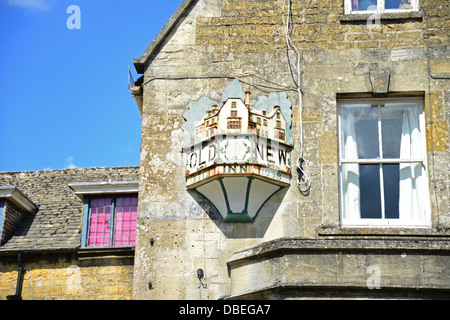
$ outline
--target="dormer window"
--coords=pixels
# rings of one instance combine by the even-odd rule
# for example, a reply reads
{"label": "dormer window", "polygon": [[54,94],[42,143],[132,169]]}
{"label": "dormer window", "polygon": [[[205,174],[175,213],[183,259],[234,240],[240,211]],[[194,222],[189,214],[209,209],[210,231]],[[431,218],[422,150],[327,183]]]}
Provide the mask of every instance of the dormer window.
{"label": "dormer window", "polygon": [[90,247],[97,246],[134,246],[136,238],[137,203],[138,199],[137,194],[129,195],[117,195],[105,197],[104,196],[94,197],[90,197],[89,202],[89,209],[87,227],[86,246]]}
{"label": "dormer window", "polygon": [[23,217],[28,214],[35,213],[38,209],[37,205],[17,188],[13,186],[0,186],[0,245],[2,245],[9,240]]}
{"label": "dormer window", "polygon": [[138,182],[117,182],[110,181],[106,182],[71,184],[69,185],[83,201],[84,205],[83,220],[82,243],[82,247],[113,247],[134,246],[136,239],[136,222],[137,218],[138,188]]}

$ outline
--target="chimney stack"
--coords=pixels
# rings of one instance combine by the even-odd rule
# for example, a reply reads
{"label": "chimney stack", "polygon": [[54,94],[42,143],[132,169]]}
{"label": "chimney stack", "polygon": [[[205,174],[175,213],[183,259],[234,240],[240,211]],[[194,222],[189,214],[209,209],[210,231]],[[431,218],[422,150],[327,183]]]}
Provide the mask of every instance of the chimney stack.
{"label": "chimney stack", "polygon": [[250,93],[251,92],[247,91],[245,93],[245,99],[244,104],[245,104],[247,108],[249,108],[250,98]]}

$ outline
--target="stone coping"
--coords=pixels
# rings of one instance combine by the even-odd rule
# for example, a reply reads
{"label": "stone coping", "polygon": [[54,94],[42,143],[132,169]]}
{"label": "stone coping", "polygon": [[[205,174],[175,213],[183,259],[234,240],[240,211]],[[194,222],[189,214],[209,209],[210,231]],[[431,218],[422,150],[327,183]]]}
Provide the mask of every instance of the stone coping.
{"label": "stone coping", "polygon": [[250,260],[257,259],[263,256],[275,254],[306,251],[335,252],[344,251],[348,252],[375,251],[400,251],[431,252],[450,253],[450,239],[445,239],[433,237],[400,237],[378,238],[339,238],[330,237],[330,238],[305,239],[299,238],[282,238],[269,241],[237,251],[227,262],[228,266],[232,266],[248,262]]}

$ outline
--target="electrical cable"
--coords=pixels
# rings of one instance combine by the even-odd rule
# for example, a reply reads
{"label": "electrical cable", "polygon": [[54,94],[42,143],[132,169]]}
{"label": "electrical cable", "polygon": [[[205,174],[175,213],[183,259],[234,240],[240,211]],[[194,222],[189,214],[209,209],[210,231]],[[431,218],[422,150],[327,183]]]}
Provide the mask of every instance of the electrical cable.
{"label": "electrical cable", "polygon": [[[291,0],[284,0],[282,7],[282,17],[283,23],[287,46],[287,57],[290,68],[294,68],[297,74],[297,80],[292,73],[293,82],[295,83],[298,95],[299,113],[300,139],[300,146],[299,157],[297,160],[297,185],[301,194],[305,196],[309,195],[311,186],[311,181],[307,162],[304,158],[303,150],[304,146],[303,112],[303,93],[301,89],[301,67],[300,69],[301,56],[299,51],[290,38],[290,24],[289,24],[291,16]],[[294,50],[296,57],[296,64],[292,64],[289,55],[289,47]],[[287,19],[285,16],[285,10],[287,4]]]}
{"label": "electrical cable", "polygon": [[[268,91],[264,89],[281,90],[297,91],[297,88],[292,88],[277,84],[273,82],[255,74],[248,73],[244,74],[235,76],[194,76],[172,77],[155,77],[148,80],[140,86],[143,86],[153,81],[158,80],[190,80],[213,79],[229,79],[233,80],[236,79],[243,83],[254,87],[265,93],[269,93],[272,91]],[[275,86],[272,86],[250,82],[242,79],[245,77],[255,77],[272,84]]]}
{"label": "electrical cable", "polygon": [[450,79],[450,77],[438,76],[433,75],[431,72],[430,66],[429,43],[429,38],[428,19],[427,14],[425,8],[422,7],[421,10],[423,11],[425,20],[426,32],[426,49],[427,63],[428,73],[431,78],[439,80],[446,80]]}
{"label": "electrical cable", "polygon": [[207,290],[207,298],[209,298],[209,288],[207,284],[207,279],[206,258],[206,246],[205,225],[205,217],[206,213],[202,213],[202,225],[203,245],[203,268],[204,272],[201,276],[199,275],[198,274],[199,283],[198,287],[199,291],[199,300],[202,300],[201,295],[202,288]]}
{"label": "electrical cable", "polygon": [[[155,80],[188,80],[211,79],[236,79],[245,84],[255,87],[261,91],[266,93],[271,92],[264,89],[279,90],[285,90],[294,91],[298,93],[299,114],[300,136],[300,147],[299,156],[297,160],[297,185],[302,195],[308,195],[310,191],[311,183],[307,161],[304,158],[303,150],[304,146],[303,117],[303,93],[301,87],[301,67],[300,69],[301,56],[299,51],[290,38],[290,25],[289,23],[291,15],[291,0],[284,0],[282,7],[282,17],[283,23],[287,46],[287,55],[289,66],[292,71],[292,66],[297,74],[297,78],[292,73],[292,78],[296,88],[293,88],[277,84],[256,74],[248,73],[237,76],[198,76],[168,77],[157,77],[151,78],[142,84],[141,87]],[[246,77],[254,77],[273,85],[259,84],[243,80]],[[294,50],[296,57],[296,64],[293,65],[289,56],[289,47]],[[287,20],[285,17],[284,11],[287,3]]]}

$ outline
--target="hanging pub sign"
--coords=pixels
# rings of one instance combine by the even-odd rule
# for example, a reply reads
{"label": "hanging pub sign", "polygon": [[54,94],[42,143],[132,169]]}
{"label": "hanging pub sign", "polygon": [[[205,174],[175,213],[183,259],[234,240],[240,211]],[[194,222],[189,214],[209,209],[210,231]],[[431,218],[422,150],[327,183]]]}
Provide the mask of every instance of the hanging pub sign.
{"label": "hanging pub sign", "polygon": [[292,139],[291,128],[291,104],[285,93],[274,93],[268,96],[260,97],[254,106],[250,108],[250,92],[244,92],[239,81],[235,80],[226,89],[222,97],[223,102],[220,108],[217,103],[205,97],[190,103],[189,108],[184,114],[186,121],[183,127],[184,137],[184,153],[186,183],[187,189],[195,190],[203,195],[216,207],[226,222],[252,222],[265,202],[278,191],[290,185]]}

